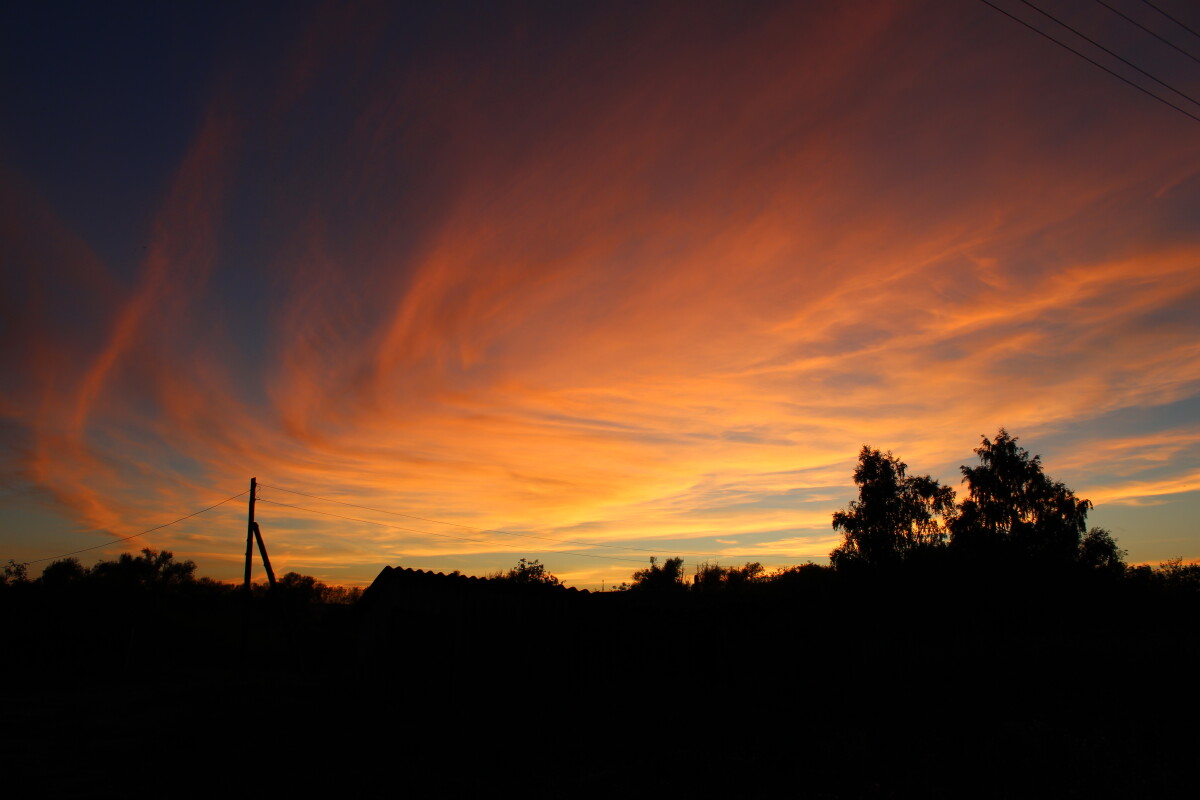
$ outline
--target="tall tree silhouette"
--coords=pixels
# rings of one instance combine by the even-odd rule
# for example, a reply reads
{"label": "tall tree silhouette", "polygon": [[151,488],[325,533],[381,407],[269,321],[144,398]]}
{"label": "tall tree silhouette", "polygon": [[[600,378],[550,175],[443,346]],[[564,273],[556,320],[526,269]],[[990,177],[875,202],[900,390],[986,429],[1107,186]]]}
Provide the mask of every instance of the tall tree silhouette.
{"label": "tall tree silhouette", "polygon": [[1110,532],[1104,528],[1092,527],[1080,542],[1078,561],[1084,566],[1106,571],[1118,575],[1124,574],[1126,566],[1124,560],[1126,551],[1118,547]]}
{"label": "tall tree silhouette", "polygon": [[197,565],[191,560],[180,562],[175,560],[172,552],[167,550],[159,551],[147,547],[142,549],[138,557],[124,552],[114,561],[100,561],[90,569],[90,577],[95,581],[112,585],[139,586],[176,586],[193,582]]}
{"label": "tall tree silhouette", "polygon": [[[976,467],[961,466],[969,494],[951,525],[951,544],[966,551],[1007,551],[1045,561],[1065,562],[1079,559],[1090,501],[1078,498],[1064,484],[1052,480],[1044,473],[1040,459],[1017,444],[1017,439],[1002,428],[992,441],[984,437],[976,450],[980,463]],[[1097,539],[1089,543],[1092,548],[1104,542]]]}
{"label": "tall tree silhouette", "polygon": [[844,533],[844,542],[829,554],[833,564],[839,568],[854,563],[877,565],[899,561],[919,550],[937,546],[944,542],[946,532],[938,517],[944,517],[953,510],[954,491],[928,476],[907,476],[907,465],[889,452],[883,453],[864,444],[853,479],[859,488],[859,499],[851,502],[846,510],[834,512],[832,522],[833,528]]}
{"label": "tall tree silhouette", "polygon": [[656,556],[651,555],[649,567],[635,572],[632,577],[633,583],[630,588],[634,590],[655,591],[671,591],[684,589],[683,578],[683,559],[679,557],[668,558],[660,565]]}

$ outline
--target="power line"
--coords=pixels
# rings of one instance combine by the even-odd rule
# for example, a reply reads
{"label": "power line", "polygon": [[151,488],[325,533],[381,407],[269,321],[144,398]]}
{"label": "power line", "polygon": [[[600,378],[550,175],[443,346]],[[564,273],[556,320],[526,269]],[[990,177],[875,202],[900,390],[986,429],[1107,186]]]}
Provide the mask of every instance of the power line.
{"label": "power line", "polygon": [[1198,33],[1186,24],[1172,16],[1149,0],[1143,0],[1144,3],[1149,6],[1160,14],[1176,24],[1199,38],[1200,38],[1200,33]]}
{"label": "power line", "polygon": [[1140,85],[1119,74],[1045,32],[996,5],[988,0],[979,0],[984,4],[1001,13],[1076,55],[1113,76],[1195,121],[1200,122],[1200,116],[1195,115],[1157,95]]}
{"label": "power line", "polygon": [[[461,528],[478,533],[488,533],[534,539],[561,544],[573,544],[584,547],[599,547],[627,551],[631,550],[659,555],[664,554],[666,550],[555,538],[495,529],[483,529],[459,523],[455,523],[341,501],[259,482],[259,486],[350,507],[443,525]],[[731,558],[754,557],[701,552],[671,550],[674,555],[685,555],[718,558]],[[785,558],[789,559],[823,557],[808,555],[783,555],[761,554],[757,558]],[[418,530],[411,532],[439,534]],[[406,528],[397,528],[401,530],[413,530]],[[466,541],[480,541],[467,538]]]}
{"label": "power line", "polygon": [[1143,25],[1114,7],[1104,0],[1097,0],[1095,1],[1135,26],[1166,44],[1197,63],[1200,63],[1200,59],[1149,28]]}
{"label": "power line", "polygon": [[1098,48],[1150,79],[1194,104],[1200,105],[1200,101],[1175,88],[1086,35],[1044,10],[1035,5],[1027,0],[1020,0],[1024,4]]}
{"label": "power line", "polygon": [[208,507],[181,517],[170,522],[164,523],[138,533],[86,548],[55,556],[31,560],[23,563],[27,565],[69,557],[81,553],[112,546],[114,544],[142,536],[202,514],[248,494],[249,490],[244,490],[237,494]]}

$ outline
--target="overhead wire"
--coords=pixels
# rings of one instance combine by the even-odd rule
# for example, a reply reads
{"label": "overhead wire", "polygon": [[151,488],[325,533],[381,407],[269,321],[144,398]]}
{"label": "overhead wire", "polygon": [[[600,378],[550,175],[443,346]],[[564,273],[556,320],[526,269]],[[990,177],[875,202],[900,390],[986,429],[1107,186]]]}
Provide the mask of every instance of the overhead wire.
{"label": "overhead wire", "polygon": [[1111,75],[1195,121],[1200,123],[1200,116],[1191,113],[1166,99],[1155,94],[1148,89],[1103,65],[1081,52],[1062,42],[1028,22],[987,0],[979,0],[981,2],[1038,34],[1071,52]]}
{"label": "overhead wire", "polygon": [[1143,25],[1136,20],[1130,17],[1104,0],[1096,0],[1096,2],[1140,29],[1194,61],[1200,64],[1200,59],[1188,51],[1180,47],[1153,30]]}
{"label": "overhead wire", "polygon": [[52,561],[94,550],[109,547],[116,543],[130,540],[170,526],[212,510],[220,506],[237,499],[249,493],[249,488],[237,494],[227,498],[213,505],[183,516],[169,522],[161,524],[132,535],[111,540],[104,543],[54,556],[30,560],[22,563],[28,565],[45,561]]}
{"label": "overhead wire", "polygon": [[[496,529],[487,529],[399,512],[362,505],[320,496],[259,482],[259,486],[354,508],[442,525],[460,528],[478,533],[487,533],[533,539],[560,544],[568,544],[584,547],[598,547],[626,551],[635,551],[653,554],[665,554],[667,550],[563,539]],[[672,555],[684,555],[717,558],[738,558],[747,557],[770,558],[813,558],[822,556],[798,555],[760,554],[756,556],[744,556],[706,552],[671,550]],[[430,535],[444,535],[416,529],[416,533],[430,533]],[[401,530],[413,530],[396,526]]]}
{"label": "overhead wire", "polygon": [[1195,36],[1200,38],[1200,33],[1190,27],[1181,21],[1172,16],[1149,0],[1143,0],[1144,3],[1169,20],[1173,22]]}
{"label": "overhead wire", "polygon": [[1183,98],[1196,105],[1200,105],[1200,101],[1179,90],[1133,63],[1055,16],[1039,7],[1028,0],[1021,0],[1022,3],[1042,15],[1103,51],[1133,69]]}

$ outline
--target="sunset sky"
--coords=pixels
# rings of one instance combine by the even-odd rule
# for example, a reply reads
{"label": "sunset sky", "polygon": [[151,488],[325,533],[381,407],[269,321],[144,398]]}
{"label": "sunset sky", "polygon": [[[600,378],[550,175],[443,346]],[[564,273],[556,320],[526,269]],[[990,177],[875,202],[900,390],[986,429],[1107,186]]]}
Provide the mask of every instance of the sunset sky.
{"label": "sunset sky", "polygon": [[[652,554],[774,567],[825,559],[838,540],[829,518],[856,496],[851,473],[863,443],[883,449],[956,489],[980,439],[1004,426],[1094,509],[1088,523],[1110,529],[1133,563],[1200,555],[1200,125],[979,2],[710,3],[8,3],[3,11],[0,80],[0,560],[30,561],[108,543],[79,557],[84,564],[145,546],[168,549],[222,580],[241,576],[247,498],[128,542],[113,541],[214,504],[262,481],[258,517],[277,572],[296,570],[335,583],[367,583],[386,565],[483,574],[531,557],[580,588],[623,581]],[[1090,0],[1041,0],[1040,5],[1191,97],[1200,97],[1200,65]],[[994,1],[1198,116],[1200,108],[1089,46],[1016,0]],[[1112,4],[1200,58],[1200,39],[1135,0]],[[1187,1],[1156,3],[1198,31],[1200,8]]]}

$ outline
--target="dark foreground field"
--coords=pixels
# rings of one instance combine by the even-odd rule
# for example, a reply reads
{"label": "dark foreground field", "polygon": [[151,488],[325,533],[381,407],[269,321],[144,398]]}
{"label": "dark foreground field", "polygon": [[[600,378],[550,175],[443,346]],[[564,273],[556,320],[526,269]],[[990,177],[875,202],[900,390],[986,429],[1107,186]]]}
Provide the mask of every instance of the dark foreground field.
{"label": "dark foreground field", "polygon": [[723,594],[582,593],[398,572],[396,580],[350,607],[255,598],[243,644],[243,603],[237,595],[6,593],[2,743],[6,784],[29,796],[120,796],[218,791],[358,795],[740,795],[774,793],[814,797],[1002,797],[1193,796],[1198,735],[1192,701],[1200,653],[1195,596],[1165,593],[1133,582],[972,576],[933,580],[917,575],[834,577],[827,572],[791,586]]}

